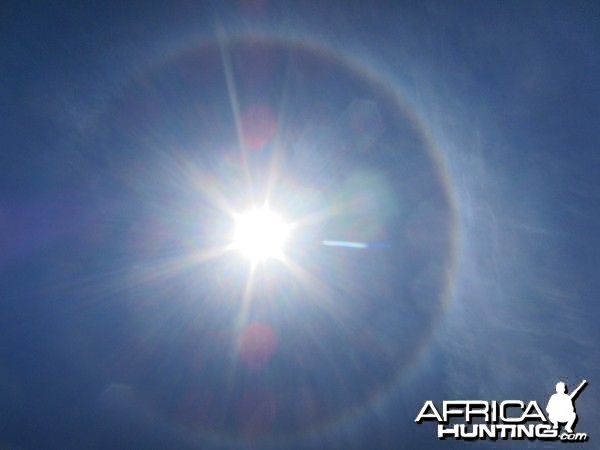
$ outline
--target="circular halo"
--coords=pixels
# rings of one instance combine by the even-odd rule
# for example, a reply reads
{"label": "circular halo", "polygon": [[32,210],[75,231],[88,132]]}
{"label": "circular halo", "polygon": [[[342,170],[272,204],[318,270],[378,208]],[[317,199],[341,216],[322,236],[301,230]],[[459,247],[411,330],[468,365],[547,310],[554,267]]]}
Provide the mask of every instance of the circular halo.
{"label": "circular halo", "polygon": [[[216,163],[212,160],[207,164],[210,170],[195,173],[211,193],[228,191],[223,186],[223,180],[239,188],[245,167],[257,160],[261,163],[261,155],[277,136],[272,123],[282,123],[282,111],[274,111],[272,99],[253,98],[252,92],[264,92],[264,81],[274,74],[281,75],[282,61],[289,62],[290,58],[302,63],[289,70],[298,70],[305,84],[335,89],[336,82],[328,71],[347,77],[345,83],[361,85],[362,93],[343,108],[341,122],[350,127],[350,136],[326,136],[322,140],[339,144],[340,149],[329,155],[345,169],[353,169],[346,160],[365,162],[371,169],[363,172],[359,170],[342,187],[344,194],[361,202],[360,189],[366,186],[387,194],[392,203],[406,187],[420,187],[423,191],[406,195],[406,210],[393,213],[402,216],[402,238],[410,242],[408,246],[425,248],[417,255],[425,261],[412,262],[419,270],[404,272],[404,276],[413,280],[400,295],[429,297],[422,306],[415,305],[420,327],[414,330],[409,345],[393,358],[395,362],[383,378],[368,386],[365,394],[344,402],[313,422],[288,427],[285,433],[272,435],[262,430],[259,438],[267,442],[303,438],[330,431],[356,417],[387,397],[426,347],[446,304],[455,269],[457,241],[456,215],[453,194],[441,156],[416,118],[401,100],[393,86],[356,61],[319,46],[282,38],[240,38],[199,43],[175,52],[156,62],[125,86],[107,115],[107,129],[115,130],[123,152],[117,156],[111,155],[107,164],[110,182],[126,189],[154,210],[158,189],[144,178],[164,164],[163,156],[168,153],[170,170],[178,170],[174,177],[190,174],[182,167],[181,159],[192,153],[191,149],[166,149],[172,142],[158,137],[169,125],[153,128],[158,118],[150,115],[164,105],[169,120],[185,120],[168,100],[169,93],[159,89],[172,83],[169,77],[184,78],[199,91],[189,94],[194,99],[205,93],[209,98],[204,104],[200,101],[198,116],[212,127],[231,113],[238,128],[238,147],[242,147],[241,158],[228,153]],[[332,186],[326,181],[316,186],[303,186],[299,176],[283,182],[282,192],[305,191],[296,202],[311,212],[316,204],[330,216],[336,216],[339,200],[334,193],[341,185]],[[230,427],[212,428],[211,424],[195,427],[185,421],[185,413],[175,412],[170,404],[133,383],[134,388],[167,419],[200,436],[236,441],[241,435]],[[271,342],[267,348],[276,347],[277,333],[268,324],[250,324],[250,331],[235,332],[237,345],[246,348],[259,347],[253,360],[261,360],[262,342]],[[211,86],[200,86],[193,80],[197,76],[217,85],[227,77],[227,66],[233,73],[237,100],[231,98],[231,86],[227,86],[230,99],[224,108],[213,108]],[[401,145],[415,154],[395,153],[388,142],[383,143],[382,160],[378,162],[377,137],[364,132],[382,126],[384,130],[391,125],[398,128],[390,134],[397,138],[402,135]],[[389,239],[385,242],[354,242],[343,236],[339,240],[323,239],[321,243],[341,242],[347,247],[365,245],[381,255],[397,252],[398,241]],[[278,413],[275,406],[283,394],[259,387],[248,402],[266,404],[266,422]],[[338,263],[346,258],[345,249],[338,246],[309,270],[317,271],[325,265]],[[360,330],[362,345],[385,346],[379,335],[370,336],[367,328]],[[408,177],[400,181],[380,166],[392,163],[405,164],[401,175]],[[325,171],[333,163],[325,158],[315,158],[303,164]],[[330,219],[325,227],[315,227],[320,231],[345,233],[339,223]],[[390,328],[399,325],[376,314],[372,327]],[[331,120],[333,107],[324,100],[319,106],[324,120]],[[321,407],[314,396],[304,396],[305,411]],[[382,125],[373,116],[373,106],[369,94],[379,102]],[[198,245],[199,236],[192,236],[185,242],[176,244],[189,248]],[[141,336],[150,324],[139,321],[134,327]],[[168,186],[170,195],[182,187],[175,182]],[[390,227],[372,232],[370,236],[386,235]],[[193,134],[193,125],[183,124],[184,132]],[[192,157],[192,167],[202,166],[204,162]],[[142,159],[136,155],[144,145],[147,152]],[[385,203],[374,211],[379,214],[391,203]],[[213,214],[205,205],[199,205],[202,213]],[[441,258],[437,265],[431,262],[432,255]],[[140,304],[134,299],[132,304],[137,313]],[[350,211],[343,219],[356,219]],[[323,192],[334,192],[323,201]],[[256,57],[267,64],[255,65]],[[269,66],[269,60],[274,54],[276,62]],[[391,307],[393,294],[386,294]],[[359,229],[362,223],[358,219],[354,229]],[[275,195],[274,202],[286,203]],[[160,223],[152,229],[160,229],[166,223]],[[295,255],[299,261],[305,262],[302,255]],[[223,152],[224,146],[210,151]],[[239,143],[239,134],[247,137]],[[343,91],[333,94],[343,98]],[[210,138],[216,142],[221,135]]]}

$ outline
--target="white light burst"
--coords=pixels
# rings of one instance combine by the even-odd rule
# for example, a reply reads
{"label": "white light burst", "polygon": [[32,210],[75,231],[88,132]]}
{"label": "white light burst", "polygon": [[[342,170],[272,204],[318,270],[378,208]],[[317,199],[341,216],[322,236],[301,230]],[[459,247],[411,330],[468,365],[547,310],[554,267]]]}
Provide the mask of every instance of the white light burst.
{"label": "white light burst", "polygon": [[270,211],[267,207],[256,209],[237,217],[233,247],[238,250],[253,262],[259,262],[271,258],[281,259],[283,256],[283,249],[291,227],[283,221],[278,215]]}

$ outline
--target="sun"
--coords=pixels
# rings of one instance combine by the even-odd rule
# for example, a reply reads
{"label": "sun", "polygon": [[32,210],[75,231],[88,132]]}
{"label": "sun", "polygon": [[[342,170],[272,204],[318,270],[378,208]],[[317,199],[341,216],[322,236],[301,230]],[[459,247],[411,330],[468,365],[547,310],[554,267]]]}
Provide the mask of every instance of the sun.
{"label": "sun", "polygon": [[239,251],[253,262],[259,262],[272,258],[281,259],[283,256],[283,249],[289,234],[290,226],[286,223],[276,214],[265,207],[254,209],[247,213],[237,217],[236,221],[233,247]]}

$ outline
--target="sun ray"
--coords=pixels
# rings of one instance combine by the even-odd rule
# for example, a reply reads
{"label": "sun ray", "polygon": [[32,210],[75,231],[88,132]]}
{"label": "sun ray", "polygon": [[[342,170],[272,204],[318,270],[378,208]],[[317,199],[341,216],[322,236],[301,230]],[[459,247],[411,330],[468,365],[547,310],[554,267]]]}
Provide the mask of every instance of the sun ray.
{"label": "sun ray", "polygon": [[227,46],[227,40],[223,28],[219,26],[217,31],[218,37],[218,42],[226,81],[228,96],[234,120],[237,139],[247,184],[252,196],[254,195],[253,190],[253,186],[251,176],[249,171],[247,149],[245,145],[244,133],[242,125],[239,101],[234,75],[229,52]]}
{"label": "sun ray", "polygon": [[273,141],[273,151],[267,174],[267,185],[265,189],[265,198],[267,202],[271,199],[274,190],[281,175],[280,171],[284,157],[285,148],[284,147],[285,144],[286,122],[285,118],[288,101],[288,96],[289,82],[291,74],[291,65],[288,58],[280,100],[277,115],[277,125],[275,135]]}

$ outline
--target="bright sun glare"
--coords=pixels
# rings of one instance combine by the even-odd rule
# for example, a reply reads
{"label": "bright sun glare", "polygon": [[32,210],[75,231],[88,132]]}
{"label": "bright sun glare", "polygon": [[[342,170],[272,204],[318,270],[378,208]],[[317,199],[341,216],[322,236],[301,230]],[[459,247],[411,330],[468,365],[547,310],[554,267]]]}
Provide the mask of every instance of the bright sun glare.
{"label": "bright sun glare", "polygon": [[256,262],[265,260],[269,258],[281,258],[283,255],[283,247],[288,236],[290,227],[277,215],[266,208],[255,209],[246,214],[239,216],[236,222],[235,236],[233,245],[252,261]]}

